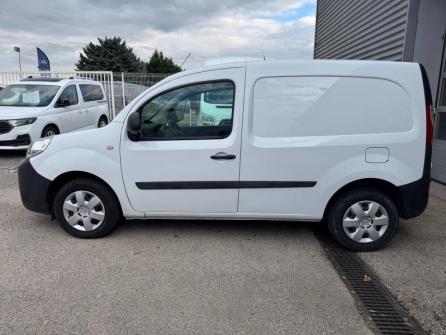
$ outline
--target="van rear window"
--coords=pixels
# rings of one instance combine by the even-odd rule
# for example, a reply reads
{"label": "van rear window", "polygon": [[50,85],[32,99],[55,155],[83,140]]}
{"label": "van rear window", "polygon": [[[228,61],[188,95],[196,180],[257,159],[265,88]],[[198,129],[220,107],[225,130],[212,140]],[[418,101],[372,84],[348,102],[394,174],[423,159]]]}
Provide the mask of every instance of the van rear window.
{"label": "van rear window", "polygon": [[80,87],[81,93],[85,102],[103,100],[104,98],[103,92],[101,87],[97,85],[85,84],[80,84],[79,87]]}
{"label": "van rear window", "polygon": [[413,113],[409,97],[400,86],[390,81],[378,79],[346,77],[272,77],[259,79],[255,84],[253,114],[252,118],[254,134],[259,137],[294,137],[385,133],[405,132],[410,130],[413,126]]}

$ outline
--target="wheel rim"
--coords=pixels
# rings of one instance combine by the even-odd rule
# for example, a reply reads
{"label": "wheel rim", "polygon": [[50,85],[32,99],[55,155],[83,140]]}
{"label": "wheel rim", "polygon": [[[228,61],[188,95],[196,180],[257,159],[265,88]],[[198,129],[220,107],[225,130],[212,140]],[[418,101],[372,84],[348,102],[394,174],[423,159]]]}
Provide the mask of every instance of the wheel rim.
{"label": "wheel rim", "polygon": [[44,137],[51,137],[57,135],[55,131],[50,129],[51,130],[47,130],[44,135]]}
{"label": "wheel rim", "polygon": [[99,123],[99,128],[103,127],[107,125],[107,122],[105,120],[101,120]]}
{"label": "wheel rim", "polygon": [[67,196],[63,204],[63,213],[66,221],[75,229],[81,231],[92,231],[101,226],[105,218],[105,208],[100,198],[96,195],[87,191],[76,191]]}
{"label": "wheel rim", "polygon": [[343,219],[343,227],[347,236],[354,241],[360,243],[370,243],[378,240],[384,235],[388,227],[389,221],[389,217],[385,208],[380,204],[374,201],[365,200],[356,203],[349,207],[345,213]]}

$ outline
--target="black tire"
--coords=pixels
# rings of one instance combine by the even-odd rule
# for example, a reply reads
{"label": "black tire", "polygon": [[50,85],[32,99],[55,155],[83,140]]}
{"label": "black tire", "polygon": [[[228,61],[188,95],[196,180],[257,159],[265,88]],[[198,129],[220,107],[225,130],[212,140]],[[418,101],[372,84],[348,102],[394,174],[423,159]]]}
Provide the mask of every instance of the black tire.
{"label": "black tire", "polygon": [[52,125],[49,125],[45,127],[42,132],[41,137],[42,138],[48,137],[56,135],[60,133],[57,127],[56,127]]}
{"label": "black tire", "polygon": [[[389,195],[379,190],[371,188],[362,188],[345,192],[339,195],[334,201],[330,207],[327,216],[328,227],[332,235],[337,241],[341,245],[349,250],[362,252],[378,250],[387,245],[393,238],[398,228],[399,222],[399,213],[397,207]],[[362,201],[372,201],[377,203],[383,207],[387,213],[388,219],[387,229],[379,239],[365,243],[356,242],[348,236],[343,226],[344,215],[351,206]],[[355,228],[352,228],[354,233]],[[369,235],[366,233],[366,237]]]}
{"label": "black tire", "polygon": [[[71,181],[62,186],[55,196],[53,204],[53,209],[56,217],[59,223],[64,230],[71,235],[81,238],[98,238],[103,237],[111,233],[122,219],[122,215],[119,202],[113,191],[107,186],[95,180],[84,178],[80,178]],[[65,199],[72,193],[78,191],[83,191],[90,192],[98,197],[103,203],[105,215],[103,222],[96,229],[88,231],[82,231],[71,226],[65,218],[63,207]]]}
{"label": "black tire", "polygon": [[98,128],[100,128],[106,126],[108,124],[108,120],[106,116],[102,115],[99,120],[98,123]]}

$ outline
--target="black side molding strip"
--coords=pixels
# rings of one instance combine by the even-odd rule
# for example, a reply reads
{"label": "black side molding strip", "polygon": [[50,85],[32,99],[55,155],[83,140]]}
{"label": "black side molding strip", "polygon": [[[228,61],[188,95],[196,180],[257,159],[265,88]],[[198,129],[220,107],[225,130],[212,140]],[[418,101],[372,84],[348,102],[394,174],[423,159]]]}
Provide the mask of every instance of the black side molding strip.
{"label": "black side molding strip", "polygon": [[176,181],[174,182],[136,182],[137,189],[148,190],[152,190],[159,189],[163,190],[184,189],[227,189],[250,188],[305,188],[314,187],[317,183],[314,181],[183,181],[185,182]]}

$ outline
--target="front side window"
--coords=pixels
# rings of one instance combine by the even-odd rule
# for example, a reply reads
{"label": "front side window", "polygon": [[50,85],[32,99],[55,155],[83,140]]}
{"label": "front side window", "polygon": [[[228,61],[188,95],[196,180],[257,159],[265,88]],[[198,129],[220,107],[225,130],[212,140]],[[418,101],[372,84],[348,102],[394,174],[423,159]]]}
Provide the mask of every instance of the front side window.
{"label": "front side window", "polygon": [[235,90],[233,82],[227,81],[222,81],[220,82],[204,83],[192,85],[175,89],[162,94],[149,101],[140,109],[141,119],[141,140],[164,140],[187,139],[218,139],[228,137],[232,129],[234,97]]}
{"label": "front side window", "polygon": [[20,84],[13,85],[9,85],[0,91],[0,106],[32,107],[44,107],[49,105],[59,90],[61,86],[48,85]]}
{"label": "front side window", "polygon": [[85,84],[80,84],[79,86],[84,102],[97,101],[103,100],[104,98],[103,92],[101,87],[97,85]]}
{"label": "front side window", "polygon": [[64,106],[78,105],[78,97],[76,87],[75,85],[69,85],[71,86],[67,86],[61,94],[57,102],[57,105]]}

